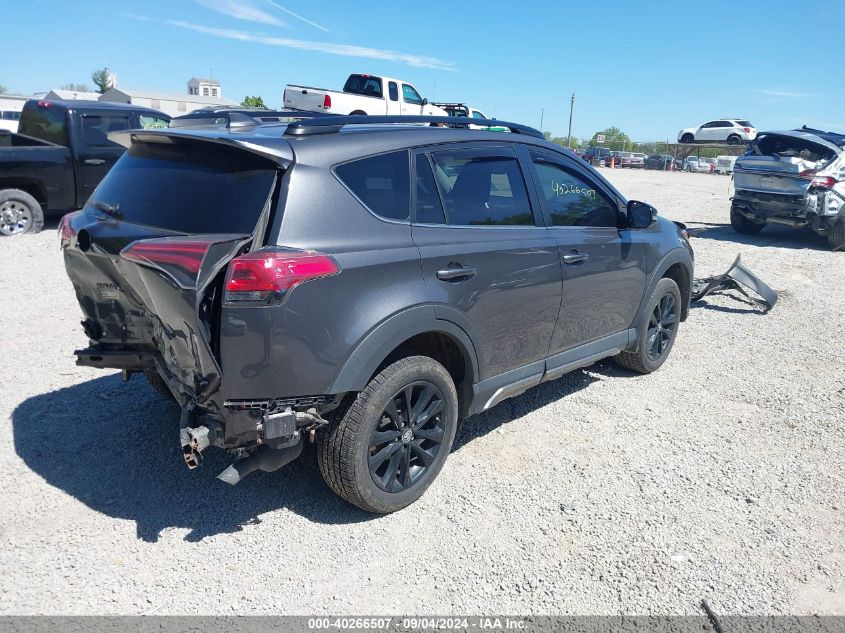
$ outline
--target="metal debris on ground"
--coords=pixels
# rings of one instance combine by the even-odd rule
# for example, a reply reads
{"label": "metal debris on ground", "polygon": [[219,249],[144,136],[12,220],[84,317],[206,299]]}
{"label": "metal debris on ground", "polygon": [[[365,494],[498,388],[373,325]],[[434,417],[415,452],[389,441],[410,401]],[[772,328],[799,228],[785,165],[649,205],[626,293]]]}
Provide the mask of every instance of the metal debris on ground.
{"label": "metal debris on ground", "polygon": [[[724,293],[728,291],[735,291],[744,296],[747,302],[760,309],[765,313],[774,307],[778,298],[778,294],[744,266],[741,262],[741,258],[738,254],[731,267],[723,274],[694,280],[691,295],[691,301],[697,301],[712,293]],[[756,296],[748,293],[746,289],[751,290]]]}

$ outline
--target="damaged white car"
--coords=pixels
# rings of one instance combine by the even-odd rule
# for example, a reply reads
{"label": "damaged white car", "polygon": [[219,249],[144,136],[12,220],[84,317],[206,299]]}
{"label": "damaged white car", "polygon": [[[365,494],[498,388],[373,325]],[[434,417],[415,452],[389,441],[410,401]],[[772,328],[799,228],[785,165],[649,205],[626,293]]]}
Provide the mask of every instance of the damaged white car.
{"label": "damaged white car", "polygon": [[805,127],[799,130],[761,133],[735,164],[734,173],[735,194],[732,199],[731,224],[738,233],[756,234],[768,223],[811,229],[818,234],[826,235],[834,250],[845,249],[845,146],[845,135]]}

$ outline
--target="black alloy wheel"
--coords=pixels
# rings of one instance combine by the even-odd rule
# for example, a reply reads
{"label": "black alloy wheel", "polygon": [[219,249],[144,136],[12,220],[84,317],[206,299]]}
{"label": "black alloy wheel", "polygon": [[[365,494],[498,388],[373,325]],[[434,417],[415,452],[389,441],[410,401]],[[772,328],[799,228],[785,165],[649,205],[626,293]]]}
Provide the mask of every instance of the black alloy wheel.
{"label": "black alloy wheel", "polygon": [[649,320],[647,342],[647,354],[649,359],[654,362],[659,361],[669,347],[679,322],[678,306],[673,293],[668,292],[662,296],[653,310]]}
{"label": "black alloy wheel", "polygon": [[444,396],[437,387],[425,380],[411,383],[395,393],[385,406],[379,423],[374,427],[369,440],[369,470],[374,482],[380,489],[391,493],[400,492],[411,487],[425,474],[436,458],[445,436],[443,414],[445,410]]}

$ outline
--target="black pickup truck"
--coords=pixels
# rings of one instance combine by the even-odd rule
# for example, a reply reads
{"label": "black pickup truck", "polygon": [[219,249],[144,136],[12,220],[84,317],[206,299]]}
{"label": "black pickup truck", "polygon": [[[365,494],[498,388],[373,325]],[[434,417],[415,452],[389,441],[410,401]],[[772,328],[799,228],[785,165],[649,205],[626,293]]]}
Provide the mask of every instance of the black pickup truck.
{"label": "black pickup truck", "polygon": [[21,114],[18,135],[0,130],[0,235],[13,235],[40,231],[45,216],[59,215],[69,210],[81,208],[104,176],[126,149],[108,139],[108,133],[128,129],[167,127],[171,117],[159,111],[134,105],[92,101],[49,101],[32,99],[26,103]]}

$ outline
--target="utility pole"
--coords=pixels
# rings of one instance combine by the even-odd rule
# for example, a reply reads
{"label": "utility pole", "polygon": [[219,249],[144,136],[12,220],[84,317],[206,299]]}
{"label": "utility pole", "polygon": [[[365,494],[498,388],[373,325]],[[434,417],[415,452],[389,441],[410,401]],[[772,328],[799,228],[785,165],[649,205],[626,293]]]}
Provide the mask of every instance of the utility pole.
{"label": "utility pole", "polygon": [[541,107],[540,110],[541,110],[540,127],[540,131],[543,132],[543,126],[544,112],[544,108]]}
{"label": "utility pole", "polygon": [[572,122],[574,105],[575,97],[575,93],[572,93],[570,107],[569,126],[568,131],[567,148],[571,149],[572,131]]}

